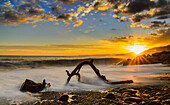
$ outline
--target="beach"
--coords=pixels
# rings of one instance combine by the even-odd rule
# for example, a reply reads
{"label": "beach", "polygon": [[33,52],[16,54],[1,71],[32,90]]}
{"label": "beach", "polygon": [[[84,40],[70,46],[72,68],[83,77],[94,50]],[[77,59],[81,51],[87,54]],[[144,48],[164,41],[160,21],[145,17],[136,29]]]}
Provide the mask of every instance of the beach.
{"label": "beach", "polygon": [[0,0],[0,105],[170,105],[170,19],[170,0]]}
{"label": "beach", "polygon": [[[170,90],[170,86],[168,85],[159,85],[157,86],[146,86],[132,87],[114,88],[109,91],[99,92],[88,91],[74,92],[66,92],[68,93],[62,92],[44,92],[39,94],[41,94],[40,96],[36,96],[37,100],[33,102],[28,103],[24,103],[24,105],[33,105],[31,104],[38,105],[54,105],[52,104],[59,105],[75,105],[85,105],[83,104],[90,105],[94,104],[97,105],[127,105],[131,104],[136,105],[169,105],[170,103],[170,96],[169,92]],[[60,97],[62,97],[63,96],[68,96],[69,98],[65,100],[60,101]]]}
{"label": "beach", "polygon": [[[124,66],[111,64],[109,59],[105,60],[101,59],[95,62],[99,62],[95,65],[99,70],[101,74],[106,76],[107,79],[111,82],[126,80],[133,80],[135,83],[125,84],[109,85],[97,77],[93,70],[87,65],[83,66],[80,72],[81,77],[80,80],[82,82],[78,82],[76,76],[73,77],[67,86],[65,84],[68,76],[64,70],[72,71],[77,66],[64,66],[66,65],[58,66],[52,66],[32,68],[28,67],[23,69],[18,68],[5,70],[1,70],[0,77],[1,90],[0,98],[0,102],[4,104],[14,104],[33,105],[33,104],[37,105],[60,104],[104,104],[102,105],[111,104],[127,104],[131,103],[136,104],[152,104],[156,102],[160,104],[164,105],[169,102],[169,94],[170,84],[169,66],[164,64],[156,64],[134,65]],[[51,87],[43,90],[43,91],[37,93],[23,92],[20,91],[20,88],[25,79],[30,79],[41,84],[44,78],[48,82],[46,83],[51,83]],[[60,98],[64,95],[64,100]],[[78,60],[77,62],[82,62]]]}

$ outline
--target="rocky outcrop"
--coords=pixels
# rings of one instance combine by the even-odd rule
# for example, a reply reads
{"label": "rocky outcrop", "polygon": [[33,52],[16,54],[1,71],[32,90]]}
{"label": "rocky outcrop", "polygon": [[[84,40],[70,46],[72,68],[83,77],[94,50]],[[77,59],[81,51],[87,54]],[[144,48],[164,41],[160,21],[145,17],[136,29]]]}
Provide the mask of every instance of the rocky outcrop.
{"label": "rocky outcrop", "polygon": [[135,58],[131,60],[131,59],[124,60],[118,63],[118,65],[122,65],[121,64],[125,66],[128,65],[134,65],[149,64],[154,64],[159,63],[166,64],[170,64],[170,50],[169,52],[165,51],[159,53],[155,53],[151,55],[142,55],[138,56]]}

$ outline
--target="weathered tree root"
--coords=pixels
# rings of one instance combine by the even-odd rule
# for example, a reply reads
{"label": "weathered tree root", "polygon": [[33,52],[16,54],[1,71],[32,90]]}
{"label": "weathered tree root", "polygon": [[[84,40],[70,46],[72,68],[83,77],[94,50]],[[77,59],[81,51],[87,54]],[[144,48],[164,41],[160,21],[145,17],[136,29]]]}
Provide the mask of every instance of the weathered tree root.
{"label": "weathered tree root", "polygon": [[94,66],[93,62],[94,60],[93,59],[89,61],[80,62],[82,63],[78,64],[76,68],[75,68],[70,74],[68,70],[66,70],[68,76],[69,76],[67,80],[66,85],[68,84],[72,77],[72,76],[76,75],[78,78],[79,83],[80,81],[80,73],[79,72],[82,66],[86,64],[88,64],[94,71],[99,78],[108,84],[120,84],[129,83],[133,83],[133,81],[132,80],[128,80],[115,82],[109,82],[104,75],[101,75],[98,69]]}

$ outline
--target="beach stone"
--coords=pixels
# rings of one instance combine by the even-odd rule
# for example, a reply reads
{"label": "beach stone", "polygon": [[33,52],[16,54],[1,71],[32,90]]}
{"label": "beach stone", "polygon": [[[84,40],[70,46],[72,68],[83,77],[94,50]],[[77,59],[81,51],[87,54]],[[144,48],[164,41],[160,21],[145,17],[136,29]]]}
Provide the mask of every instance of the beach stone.
{"label": "beach stone", "polygon": [[133,103],[134,102],[139,103],[143,101],[139,98],[137,97],[129,97],[127,98],[126,98],[124,102],[129,103],[127,102]]}
{"label": "beach stone", "polygon": [[106,95],[105,98],[110,99],[115,99],[116,98],[114,94],[110,93]]}
{"label": "beach stone", "polygon": [[150,105],[160,105],[162,104],[158,101],[153,101],[148,104]]}
{"label": "beach stone", "polygon": [[135,94],[139,92],[138,90],[132,89],[127,89],[127,93],[128,92],[132,94]]}
{"label": "beach stone", "polygon": [[170,99],[167,99],[162,102],[165,104],[170,105]]}
{"label": "beach stone", "polygon": [[71,99],[77,99],[79,97],[77,96],[72,96]]}
{"label": "beach stone", "polygon": [[74,100],[75,101],[71,101],[71,103],[78,103],[78,101]]}
{"label": "beach stone", "polygon": [[68,95],[64,95],[60,97],[59,100],[62,101],[67,102],[69,97]]}
{"label": "beach stone", "polygon": [[126,90],[126,88],[121,88],[123,89],[120,89],[116,92],[120,93],[124,93]]}

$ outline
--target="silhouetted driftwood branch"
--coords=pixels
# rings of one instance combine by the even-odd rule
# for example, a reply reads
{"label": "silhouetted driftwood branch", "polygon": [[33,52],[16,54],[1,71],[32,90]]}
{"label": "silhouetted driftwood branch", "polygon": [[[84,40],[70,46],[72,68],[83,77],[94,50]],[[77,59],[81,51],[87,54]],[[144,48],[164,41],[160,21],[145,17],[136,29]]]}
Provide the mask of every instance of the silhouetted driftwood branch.
{"label": "silhouetted driftwood branch", "polygon": [[77,65],[77,66],[70,74],[68,70],[66,70],[68,76],[69,76],[67,80],[66,85],[68,84],[72,77],[73,76],[75,75],[78,76],[78,81],[80,81],[80,76],[79,72],[82,66],[86,64],[88,64],[94,71],[99,78],[109,84],[118,84],[129,83],[133,83],[133,81],[131,80],[122,81],[114,82],[109,82],[106,78],[105,76],[100,74],[99,69],[97,69],[93,63],[94,60],[93,59],[89,61],[87,61],[81,62],[81,63]]}

